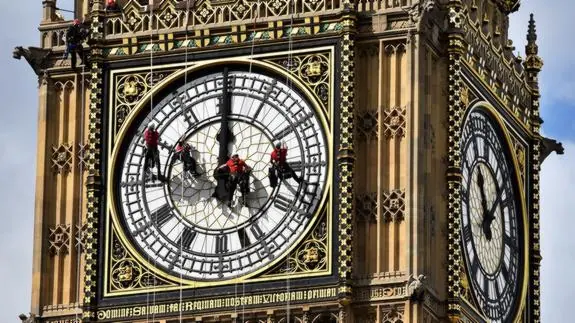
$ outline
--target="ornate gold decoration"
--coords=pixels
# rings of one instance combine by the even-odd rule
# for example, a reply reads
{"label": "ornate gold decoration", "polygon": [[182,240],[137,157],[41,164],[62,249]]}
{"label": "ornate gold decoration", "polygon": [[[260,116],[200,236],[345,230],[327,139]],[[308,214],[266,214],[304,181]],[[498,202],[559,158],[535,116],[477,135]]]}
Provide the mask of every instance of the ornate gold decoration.
{"label": "ornate gold decoration", "polygon": [[51,164],[51,168],[58,174],[62,174],[70,172],[72,167],[73,157],[73,151],[72,153],[73,148],[71,144],[62,143],[58,147],[54,146],[52,148]]}
{"label": "ornate gold decoration", "polygon": [[383,110],[383,122],[384,128],[383,133],[386,138],[390,138],[405,137],[405,129],[406,123],[405,119],[406,109],[405,107],[392,107],[394,108]]}
{"label": "ornate gold decoration", "polygon": [[[541,138],[533,140],[531,157],[529,162],[530,172],[530,180],[532,184],[531,199],[531,215],[530,219],[531,225],[530,240],[529,238],[532,257],[529,264],[530,272],[530,279],[533,284],[529,284],[531,291],[532,298],[530,306],[531,308],[531,316],[529,319],[533,322],[541,323],[541,306],[540,299],[541,295],[540,284],[540,267],[541,255],[539,247],[540,245],[540,174],[541,164],[540,160],[542,148]],[[536,135],[540,135],[539,102],[539,97],[535,96],[532,100],[533,112],[533,116],[534,120],[532,130]]]}
{"label": "ornate gold decoration", "polygon": [[517,160],[519,169],[518,170],[523,183],[525,182],[525,174],[526,160],[525,147],[514,138],[513,137],[514,149],[515,155]]}
{"label": "ornate gold decoration", "polygon": [[501,10],[506,14],[509,14],[514,12],[518,10],[520,5],[520,0],[496,0],[496,3]]}
{"label": "ornate gold decoration", "polygon": [[460,194],[461,188],[461,151],[460,146],[462,117],[464,113],[464,107],[460,99],[461,89],[464,84],[462,77],[462,57],[467,48],[463,38],[463,21],[465,11],[461,2],[448,2],[448,9],[449,16],[448,25],[451,32],[447,34],[448,44],[448,138],[447,146],[448,150],[447,157],[448,164],[446,177],[447,181],[448,195],[447,223],[449,224],[447,236],[448,250],[448,280],[447,289],[449,297],[447,315],[453,321],[461,316],[461,308],[458,301],[460,294],[460,273],[461,269],[460,226],[461,198]]}
{"label": "ornate gold decoration", "polygon": [[120,75],[116,76],[115,83],[117,86],[115,92],[114,104],[115,118],[115,131],[118,131],[133,109],[144,96],[150,91],[154,84],[156,84],[176,70],[163,70],[165,71],[147,72],[136,74]]}
{"label": "ornate gold decoration", "polygon": [[465,269],[464,262],[463,264],[463,259],[461,259],[460,264],[460,269],[461,267],[460,274],[460,296],[465,299],[471,302],[472,302],[469,283]]}
{"label": "ornate gold decoration", "polygon": [[[94,305],[96,293],[98,249],[98,220],[100,216],[101,177],[100,173],[101,151],[102,110],[103,94],[102,84],[103,80],[102,45],[103,37],[103,19],[100,15],[101,11],[93,10],[91,16],[91,40],[97,45],[91,47],[90,68],[90,106],[88,115],[89,121],[87,151],[88,174],[86,182],[87,195],[86,202],[86,228],[83,232],[85,242],[84,255],[85,259],[84,274],[84,289],[83,308],[89,309]],[[90,310],[85,310],[82,314],[83,319],[90,320],[95,313]]]}
{"label": "ornate gold decoration", "polygon": [[294,252],[290,253],[287,262],[283,262],[278,266],[276,271],[279,273],[315,272],[325,270],[327,269],[328,258],[327,239],[328,235],[326,222],[325,219],[317,224],[310,237],[304,241],[300,247]]}
{"label": "ornate gold decoration", "polygon": [[290,58],[272,59],[270,61],[280,65],[285,69],[291,72],[294,76],[303,81],[308,88],[313,91],[326,110],[328,109],[329,99],[331,97],[330,88],[330,63],[331,61],[329,53],[315,53],[317,54],[312,54],[296,56]]}
{"label": "ornate gold decoration", "polygon": [[110,281],[109,290],[112,291],[128,290],[143,289],[152,287],[174,285],[150,272],[139,264],[129,253],[125,248],[114,232],[112,235],[112,242],[111,244],[112,250],[110,262]]}
{"label": "ornate gold decoration", "polygon": [[395,306],[391,306],[382,308],[381,313],[382,317],[380,322],[385,323],[402,323],[405,321],[403,320],[404,314],[404,309],[399,306]]}
{"label": "ornate gold decoration", "polygon": [[[355,28],[355,22],[352,18],[342,21],[344,29],[341,41],[340,74],[340,102],[339,151],[337,157],[337,162],[339,178],[339,190],[337,198],[339,202],[339,225],[338,229],[339,237],[338,275],[340,280],[345,281],[352,279],[352,248],[354,197],[354,164],[355,160],[354,141],[354,133],[355,83],[355,42],[354,38]],[[354,5],[349,1],[343,1],[342,6],[351,9]],[[339,288],[346,288],[345,284]]]}
{"label": "ornate gold decoration", "polygon": [[318,248],[314,247],[310,247],[306,249],[305,248],[305,253],[303,256],[303,260],[304,264],[308,265],[310,264],[315,265],[319,260],[319,252]]}
{"label": "ornate gold decoration", "polygon": [[359,194],[356,197],[356,208],[359,221],[360,220],[371,222],[375,222],[377,217],[377,193],[373,192],[369,192],[371,193]]}
{"label": "ornate gold decoration", "polygon": [[358,138],[363,139],[373,139],[378,137],[378,111],[366,110],[368,111],[364,111],[356,117]]}
{"label": "ornate gold decoration", "polygon": [[469,98],[469,88],[465,85],[461,87],[460,98],[461,101],[464,106],[466,107],[468,106],[470,101]]}
{"label": "ornate gold decoration", "polygon": [[531,112],[530,108],[531,104],[531,90],[525,81],[526,74],[524,69],[520,64],[516,62],[517,58],[507,50],[505,46],[498,45],[491,41],[491,37],[483,33],[481,23],[473,21],[471,17],[463,17],[461,25],[465,42],[469,44],[469,48],[462,57],[467,66],[479,76],[483,78],[483,83],[487,90],[491,91],[502,103],[501,105],[516,117],[525,128],[530,129],[530,124]]}
{"label": "ornate gold decoration", "polygon": [[382,209],[383,220],[387,222],[399,222],[405,219],[405,191],[396,189],[388,192],[383,192],[382,200],[382,204],[383,210]]}
{"label": "ornate gold decoration", "polygon": [[138,85],[137,81],[133,79],[133,77],[125,79],[124,82],[123,94],[126,99],[130,101],[132,101],[134,97],[137,97],[140,91],[140,90],[137,85]]}
{"label": "ornate gold decoration", "polygon": [[49,251],[51,255],[55,255],[66,254],[69,252],[70,246],[70,230],[71,228],[69,224],[61,224],[53,227],[49,229],[50,231],[48,239],[49,243]]}
{"label": "ornate gold decoration", "polygon": [[162,31],[172,29],[182,29],[188,24],[193,26],[204,25],[238,25],[242,21],[251,23],[255,18],[263,21],[284,19],[292,15],[307,15],[327,10],[331,11],[335,9],[331,0],[307,0],[296,6],[290,6],[291,2],[287,0],[271,0],[265,1],[243,0],[196,0],[193,6],[189,6],[189,14],[186,12],[188,8],[186,1],[174,0],[165,0],[160,2],[158,6],[151,11],[146,9],[147,1],[128,1],[124,7],[122,15],[110,15],[106,18],[105,25],[108,35],[144,32],[151,30]]}

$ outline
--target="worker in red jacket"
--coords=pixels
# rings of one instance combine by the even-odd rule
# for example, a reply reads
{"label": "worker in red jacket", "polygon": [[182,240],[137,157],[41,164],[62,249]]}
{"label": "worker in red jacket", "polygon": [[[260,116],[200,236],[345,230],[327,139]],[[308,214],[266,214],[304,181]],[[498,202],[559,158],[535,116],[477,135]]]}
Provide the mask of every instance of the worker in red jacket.
{"label": "worker in red jacket", "polygon": [[278,142],[275,145],[274,149],[271,153],[270,160],[272,166],[270,170],[270,178],[271,186],[275,188],[278,179],[282,180],[284,179],[293,178],[299,184],[302,180],[295,172],[290,166],[287,162],[287,146],[285,142],[282,143]]}
{"label": "worker in red jacket", "polygon": [[230,206],[236,189],[239,184],[242,199],[241,200],[241,204],[247,206],[247,196],[249,193],[249,174],[252,170],[251,167],[246,164],[244,160],[240,159],[238,154],[236,153],[231,155],[231,157],[225,164],[221,165],[218,169],[221,173],[227,173],[229,174],[228,189],[227,200],[226,202],[228,206]]}
{"label": "worker in red jacket", "polygon": [[192,176],[197,177],[201,175],[197,171],[197,163],[195,159],[192,154],[191,146],[183,140],[180,140],[177,144],[175,149],[176,151],[175,157],[184,163],[184,172],[189,172]]}
{"label": "worker in red jacket", "polygon": [[119,11],[119,7],[116,1],[117,0],[109,0],[107,1],[106,10],[109,11]]}
{"label": "worker in red jacket", "polygon": [[144,132],[144,139],[146,148],[145,151],[145,159],[144,168],[147,173],[150,168],[156,167],[157,171],[157,175],[160,180],[162,177],[160,170],[159,152],[158,148],[159,138],[160,137],[158,132],[155,128],[154,124],[150,123],[147,128]]}

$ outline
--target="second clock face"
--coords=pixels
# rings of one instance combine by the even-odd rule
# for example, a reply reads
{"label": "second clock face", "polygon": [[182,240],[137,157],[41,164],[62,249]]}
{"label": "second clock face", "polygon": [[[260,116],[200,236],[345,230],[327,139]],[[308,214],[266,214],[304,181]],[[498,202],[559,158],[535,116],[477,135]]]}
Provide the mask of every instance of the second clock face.
{"label": "second clock face", "polygon": [[[198,78],[182,86],[154,107],[137,127],[136,135],[124,139],[127,143],[117,182],[118,209],[129,234],[144,257],[176,276],[199,281],[212,281],[225,280],[249,274],[277,260],[302,236],[312,223],[327,190],[328,167],[329,157],[325,129],[320,116],[306,98],[279,79],[257,73],[231,69],[229,72],[217,72]],[[227,145],[227,151],[237,153],[252,169],[249,179],[250,186],[245,205],[235,202],[230,205],[213,196],[217,183],[213,173],[221,164],[221,145]],[[144,148],[142,135],[149,121],[154,123],[160,135],[159,156],[162,181],[147,179],[144,169]],[[302,180],[300,184],[292,178],[284,180],[276,187],[271,187],[269,178],[270,156],[276,141],[285,141],[288,148],[287,161]],[[197,162],[198,177],[184,176],[184,167],[175,154],[176,143],[182,139],[191,146],[192,155]],[[224,100],[229,100],[229,111],[222,111]],[[238,188],[235,193],[237,201],[241,195]],[[225,125],[230,130],[222,135]]]}
{"label": "second clock face", "polygon": [[507,156],[503,140],[489,114],[482,110],[474,109],[468,117],[462,132],[462,173],[463,177],[461,194],[462,200],[461,217],[462,245],[467,265],[467,271],[473,293],[484,314],[494,322],[504,322],[514,313],[519,297],[521,286],[523,261],[521,237],[522,223],[515,191],[512,164]]}

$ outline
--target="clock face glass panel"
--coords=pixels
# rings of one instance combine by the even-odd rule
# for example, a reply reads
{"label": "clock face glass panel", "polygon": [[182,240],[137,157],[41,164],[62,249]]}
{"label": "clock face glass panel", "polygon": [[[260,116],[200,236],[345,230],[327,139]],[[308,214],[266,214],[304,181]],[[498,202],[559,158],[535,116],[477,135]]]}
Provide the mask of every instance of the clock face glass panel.
{"label": "clock face glass panel", "polygon": [[506,150],[503,140],[489,114],[479,109],[474,109],[468,117],[462,131],[462,189],[461,230],[463,252],[465,256],[468,276],[474,297],[484,314],[493,322],[504,322],[515,313],[522,283],[523,258],[521,241],[522,223],[514,180],[514,171]]}
{"label": "clock face glass panel", "polygon": [[[141,112],[146,114],[123,139],[124,144],[116,179],[117,195],[117,211],[131,239],[145,258],[175,276],[197,281],[212,281],[225,280],[250,274],[280,258],[297,242],[311,225],[327,191],[328,149],[324,126],[317,112],[305,97],[282,79],[237,69],[224,72],[215,72],[192,80],[169,95],[150,110]],[[220,147],[225,144],[229,153],[237,153],[252,170],[249,176],[249,192],[245,198],[245,205],[240,202],[242,195],[237,188],[231,205],[213,196],[217,183],[213,173],[221,164]],[[272,188],[269,177],[270,155],[277,141],[283,141],[288,148],[287,161],[297,176],[303,178],[300,184],[293,178],[285,179]],[[163,180],[151,176],[144,170],[145,150],[143,134],[149,122],[154,123],[160,136],[159,147],[160,174]],[[184,165],[175,155],[176,143],[183,139],[189,145],[200,175],[195,177],[184,171]],[[228,110],[223,107],[223,100],[230,102]],[[223,135],[224,124],[230,129]],[[155,165],[150,171],[156,173]]]}

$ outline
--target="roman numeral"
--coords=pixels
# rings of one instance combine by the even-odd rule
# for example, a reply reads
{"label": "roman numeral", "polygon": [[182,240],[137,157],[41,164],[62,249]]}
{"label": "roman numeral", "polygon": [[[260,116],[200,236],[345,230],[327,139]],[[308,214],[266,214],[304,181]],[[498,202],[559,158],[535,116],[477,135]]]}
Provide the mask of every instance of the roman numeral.
{"label": "roman numeral", "polygon": [[[267,100],[268,100],[270,96],[274,91],[275,85],[277,84],[277,80],[273,80],[271,84],[266,84],[267,87],[265,93],[264,97],[258,106],[258,107],[252,119],[252,120],[256,120],[260,113]],[[264,86],[263,83],[262,86]]]}
{"label": "roman numeral", "polygon": [[217,236],[215,241],[216,245],[215,247],[215,251],[217,254],[224,253],[228,252],[228,248],[227,243],[228,245],[228,240],[226,235],[220,235],[222,236]]}
{"label": "roman numeral", "polygon": [[504,281],[508,282],[509,280],[509,274],[507,264],[505,261],[503,261],[501,267],[501,274],[503,275]]}
{"label": "roman numeral", "polygon": [[479,269],[479,262],[476,256],[475,258],[471,264],[471,272],[475,277]]}
{"label": "roman numeral", "polygon": [[505,233],[503,235],[503,240],[504,244],[508,246],[511,250],[512,253],[517,251],[517,246],[515,245],[515,241]]}
{"label": "roman numeral", "polygon": [[183,248],[190,249],[190,247],[197,235],[196,231],[190,228],[186,227],[182,232],[182,233],[178,241],[178,244],[182,246]]}
{"label": "roman numeral", "polygon": [[496,295],[495,293],[496,296],[500,295],[501,291],[500,288],[499,283],[496,279],[494,282],[495,287],[495,291]]}
{"label": "roman numeral", "polygon": [[313,112],[310,112],[299,118],[296,117],[296,121],[292,124],[288,124],[288,125],[278,132],[277,132],[272,136],[277,140],[281,140],[295,130],[298,126],[302,124],[306,124],[313,116]]}
{"label": "roman numeral", "polygon": [[287,212],[289,209],[293,201],[286,197],[280,194],[278,194],[274,202],[274,206],[278,209],[284,212]]}
{"label": "roman numeral", "polygon": [[240,244],[243,247],[241,248],[245,248],[251,245],[251,243],[247,234],[244,228],[240,228],[237,232],[238,236],[239,236]]}
{"label": "roman numeral", "polygon": [[471,145],[473,149],[474,156],[476,159],[476,157],[480,156],[478,148],[479,144],[478,140],[478,136],[475,136],[473,142],[472,141]]}
{"label": "roman numeral", "polygon": [[471,226],[472,225],[468,224],[467,225],[463,227],[463,237],[466,242],[471,241],[472,237],[472,233]]}
{"label": "roman numeral", "polygon": [[198,118],[197,117],[193,112],[191,108],[186,107],[185,103],[191,101],[191,99],[188,95],[187,90],[189,89],[185,89],[182,93],[174,93],[175,97],[176,95],[177,104],[172,104],[172,108],[180,108],[183,112],[182,116],[183,116],[186,123],[190,126],[198,122]]}
{"label": "roman numeral", "polygon": [[487,139],[484,138],[483,143],[484,157],[488,162],[489,160],[490,154],[490,150],[491,148],[489,144]]}
{"label": "roman numeral", "polygon": [[259,240],[260,238],[264,236],[264,234],[260,228],[257,223],[254,223],[250,228],[250,230],[254,236],[255,238]]}
{"label": "roman numeral", "polygon": [[161,227],[170,220],[173,216],[171,207],[167,204],[166,204],[161,207],[152,213],[152,219],[154,219],[158,227]]}

